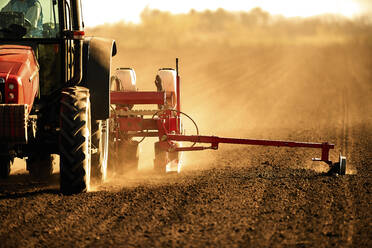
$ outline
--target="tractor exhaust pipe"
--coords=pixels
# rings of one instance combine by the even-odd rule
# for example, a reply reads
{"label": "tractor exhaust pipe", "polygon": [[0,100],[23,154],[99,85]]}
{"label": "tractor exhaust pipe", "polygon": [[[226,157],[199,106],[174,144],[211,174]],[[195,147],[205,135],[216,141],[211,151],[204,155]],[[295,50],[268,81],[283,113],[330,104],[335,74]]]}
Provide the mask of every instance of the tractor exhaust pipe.
{"label": "tractor exhaust pipe", "polygon": [[73,12],[73,20],[72,27],[73,31],[72,35],[75,48],[75,52],[74,73],[73,77],[69,80],[68,85],[74,86],[75,85],[79,85],[82,80],[83,74],[82,76],[83,66],[82,57],[83,49],[84,29],[82,20],[81,11],[80,0],[71,0],[71,5],[77,10]]}

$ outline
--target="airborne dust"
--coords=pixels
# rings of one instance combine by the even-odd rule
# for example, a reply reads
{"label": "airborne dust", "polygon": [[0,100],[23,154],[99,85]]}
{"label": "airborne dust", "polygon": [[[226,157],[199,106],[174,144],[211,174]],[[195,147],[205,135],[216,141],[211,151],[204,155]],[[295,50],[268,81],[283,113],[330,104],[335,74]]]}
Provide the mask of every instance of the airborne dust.
{"label": "airborne dust", "polygon": [[[369,77],[364,69],[354,63],[371,63],[369,58],[358,61],[364,50],[370,48],[372,37],[366,30],[372,25],[369,16],[364,16],[351,20],[338,16],[327,15],[310,18],[285,18],[271,15],[260,9],[255,9],[249,12],[208,11],[174,15],[156,10],[145,9],[141,15],[142,23],[137,25],[121,22],[114,24],[94,27],[87,30],[88,35],[114,38],[118,45],[118,53],[113,61],[113,70],[117,67],[133,67],[137,75],[137,89],[142,90],[156,90],[154,82],[157,69],[165,67],[175,67],[175,57],[180,58],[181,92],[181,109],[195,120],[202,135],[212,135],[245,138],[280,139],[298,139],[306,141],[327,141],[334,142],[333,137],[315,136],[309,131],[314,127],[318,129],[331,129],[340,124],[337,116],[342,115],[344,92],[357,72]],[[235,150],[254,149],[258,148],[244,148],[231,145],[221,145],[220,151],[184,152],[182,159],[183,169],[199,169],[213,167],[225,154]],[[148,137],[140,146],[140,172],[131,172],[122,181],[140,177],[151,172],[154,154],[152,145],[156,140]],[[196,134],[194,125],[186,117],[183,124],[186,134]],[[371,105],[366,94],[352,99],[355,105]],[[25,165],[22,161],[17,161],[12,173],[21,173]],[[351,168],[349,173],[356,172]],[[356,111],[362,111],[356,107]]]}
{"label": "airborne dust", "polygon": [[[52,179],[52,184],[30,182],[28,175],[14,175],[22,172],[14,169],[10,180],[0,181],[0,247],[57,247],[61,246],[92,247],[358,247],[372,247],[371,177],[372,141],[372,48],[371,19],[367,16],[352,20],[336,16],[284,19],[256,9],[246,13],[233,13],[222,10],[175,15],[154,10],[145,10],[142,15],[142,24],[136,25],[120,23],[87,29],[89,35],[112,37],[118,42],[118,51],[113,67],[133,67],[137,75],[137,87],[141,90],[155,90],[154,80],[158,68],[175,66],[175,57],[180,58],[181,92],[182,110],[197,122],[201,134],[222,136],[323,142],[328,141],[334,143],[336,148],[331,154],[331,159],[336,160],[340,151],[348,158],[347,176],[325,176],[326,165],[310,161],[320,155],[318,150],[221,145],[219,150],[188,153],[184,156],[184,173],[160,176],[152,174],[153,140],[146,139],[141,152],[140,171],[109,178],[108,182],[88,193],[66,196],[60,194],[57,173]],[[194,134],[194,128],[190,122],[185,121],[186,134]]]}
{"label": "airborne dust", "polygon": [[[154,82],[157,69],[165,67],[175,67],[175,57],[180,58],[181,92],[182,111],[190,115],[197,123],[201,134],[245,138],[283,139],[320,142],[327,141],[336,143],[336,137],[313,133],[314,129],[324,131],[342,127],[340,116],[344,116],[345,94],[352,99],[356,113],[361,114],[364,109],[356,106],[370,106],[371,102],[367,95],[357,96],[349,88],[357,72],[369,77],[363,63],[371,63],[369,58],[360,58],[370,47],[372,36],[365,31],[371,26],[371,20],[366,16],[351,20],[336,15],[327,15],[310,18],[294,18],[288,19],[271,15],[259,9],[248,12],[235,13],[222,10],[199,12],[192,11],[187,14],[173,15],[167,12],[145,9],[141,16],[143,22],[137,25],[122,23],[94,27],[88,30],[89,34],[113,38],[117,41],[119,52],[113,61],[114,67],[133,67],[137,75],[137,86],[139,90],[156,90]],[[184,169],[198,169],[214,167],[235,149],[261,151],[265,149],[227,145],[221,145],[220,151],[187,152],[183,154]],[[152,169],[153,149],[154,139],[146,139],[141,146],[140,169],[145,171]],[[308,161],[313,157],[318,157],[318,153],[310,150],[303,153],[304,159],[300,162],[316,170],[324,171],[324,166]],[[185,118],[183,123],[187,134],[196,134],[192,122]],[[338,147],[339,151],[334,153],[332,159],[336,158],[343,148]],[[249,152],[251,158],[246,166],[257,161],[252,160],[252,154]],[[355,173],[355,169],[349,167],[350,173]]]}

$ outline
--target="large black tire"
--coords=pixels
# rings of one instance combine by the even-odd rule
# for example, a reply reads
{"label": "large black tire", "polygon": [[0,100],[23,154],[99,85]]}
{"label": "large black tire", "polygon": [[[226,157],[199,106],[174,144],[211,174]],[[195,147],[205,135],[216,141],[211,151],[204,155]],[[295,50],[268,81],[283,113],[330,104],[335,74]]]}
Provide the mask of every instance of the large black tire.
{"label": "large black tire", "polygon": [[63,194],[73,194],[83,192],[89,190],[91,170],[91,139],[90,135],[91,127],[90,100],[89,89],[82,87],[72,87],[65,89],[62,93],[60,115],[60,154],[60,189]]}
{"label": "large black tire", "polygon": [[11,168],[11,166],[13,163],[14,159],[13,159],[8,156],[1,156],[0,159],[0,178],[1,178],[5,179],[9,177]]}
{"label": "large black tire", "polygon": [[53,165],[55,162],[55,158],[52,154],[48,154],[44,156],[31,156],[26,160],[27,166],[27,171],[28,169],[30,175],[33,179],[40,180],[45,180],[51,177],[51,176],[53,172]]}
{"label": "large black tire", "polygon": [[160,144],[159,142],[155,142],[154,147],[155,154],[154,165],[154,171],[160,174],[165,174],[166,172],[166,166],[169,160],[168,157],[168,152],[165,151],[160,148]]}
{"label": "large black tire", "polygon": [[92,128],[92,143],[91,141],[92,146],[92,150],[94,149],[96,153],[92,153],[91,163],[92,179],[95,183],[99,183],[105,181],[107,174],[108,148],[108,120],[99,120],[94,122],[93,120],[91,130]]}

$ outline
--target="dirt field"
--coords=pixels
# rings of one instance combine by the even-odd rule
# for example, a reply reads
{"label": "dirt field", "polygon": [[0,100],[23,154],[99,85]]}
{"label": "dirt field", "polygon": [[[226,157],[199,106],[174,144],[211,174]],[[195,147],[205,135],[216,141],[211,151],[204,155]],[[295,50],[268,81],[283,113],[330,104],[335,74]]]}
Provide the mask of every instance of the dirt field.
{"label": "dirt field", "polygon": [[[135,174],[112,178],[92,192],[66,197],[59,193],[58,173],[47,183],[32,182],[23,170],[14,170],[10,179],[0,182],[0,247],[284,247],[372,247],[372,55],[372,46],[352,44],[348,45],[302,46],[255,46],[235,48],[208,47],[170,51],[139,50],[120,48],[114,65],[136,68],[139,89],[155,90],[153,82],[158,67],[174,67],[174,59],[179,56],[182,81],[182,109],[196,120],[202,134],[223,136],[311,141],[329,141],[337,146],[330,158],[336,160],[340,151],[348,158],[347,176],[326,176],[327,167],[310,159],[320,155],[318,150],[221,145],[221,150],[186,154],[184,158],[185,168],[180,175],[155,176],[144,168],[151,167],[151,156],[142,161],[143,170]],[[189,134],[193,133],[192,126],[185,122]]]}

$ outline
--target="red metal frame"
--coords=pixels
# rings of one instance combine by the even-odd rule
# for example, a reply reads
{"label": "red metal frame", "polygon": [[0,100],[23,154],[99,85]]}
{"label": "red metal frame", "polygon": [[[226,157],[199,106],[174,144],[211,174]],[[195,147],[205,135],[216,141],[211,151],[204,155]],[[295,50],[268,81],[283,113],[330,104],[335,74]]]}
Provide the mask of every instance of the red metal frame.
{"label": "red metal frame", "polygon": [[136,104],[154,104],[163,105],[165,104],[166,96],[165,92],[136,92],[138,91],[130,92],[125,92],[111,91],[110,95],[111,99],[111,104],[127,104],[131,105]]}
{"label": "red metal frame", "polygon": [[118,129],[121,131],[125,132],[130,131],[134,131],[141,132],[145,130],[149,131],[150,130],[158,130],[158,120],[152,119],[145,119],[141,117],[116,117],[118,116],[114,117],[116,123],[120,124],[119,125]]}
{"label": "red metal frame", "polygon": [[334,144],[330,144],[327,142],[319,143],[303,142],[291,141],[269,140],[246,139],[234,138],[222,138],[214,136],[205,136],[183,135],[174,135],[170,134],[166,136],[168,141],[190,142],[199,143],[210,143],[212,147],[193,147],[195,146],[188,147],[184,147],[176,148],[175,151],[192,151],[208,149],[218,149],[218,145],[221,143],[230,144],[236,144],[253,145],[264,146],[287,147],[291,147],[314,148],[321,149],[321,158],[314,160],[318,161],[322,161],[328,163],[332,163],[329,159],[329,150],[334,148]]}

